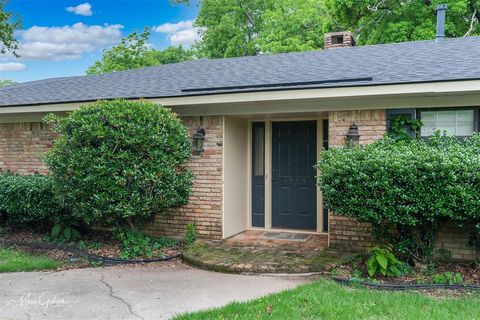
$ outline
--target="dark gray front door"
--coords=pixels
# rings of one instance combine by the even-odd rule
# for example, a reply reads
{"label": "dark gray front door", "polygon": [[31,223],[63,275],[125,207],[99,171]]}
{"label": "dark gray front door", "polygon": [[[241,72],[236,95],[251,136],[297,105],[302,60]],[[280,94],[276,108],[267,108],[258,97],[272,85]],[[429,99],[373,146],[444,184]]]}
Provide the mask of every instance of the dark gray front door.
{"label": "dark gray front door", "polygon": [[316,121],[300,121],[296,122],[272,122],[272,227],[306,229],[316,229],[316,173],[314,167],[316,163]]}

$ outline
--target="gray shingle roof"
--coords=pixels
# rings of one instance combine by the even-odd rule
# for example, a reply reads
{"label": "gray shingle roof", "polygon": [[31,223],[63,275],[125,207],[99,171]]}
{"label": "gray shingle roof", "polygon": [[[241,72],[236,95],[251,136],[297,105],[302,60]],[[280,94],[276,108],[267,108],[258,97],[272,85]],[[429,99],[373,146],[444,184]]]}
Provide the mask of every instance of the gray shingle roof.
{"label": "gray shingle roof", "polygon": [[305,52],[210,60],[205,59],[161,66],[97,75],[57,78],[28,82],[6,87],[0,89],[0,106],[6,106],[84,101],[112,98],[141,98],[165,97],[245,91],[280,90],[289,88],[354,86],[473,79],[480,78],[480,37],[463,38],[447,39],[442,42],[422,41]]}

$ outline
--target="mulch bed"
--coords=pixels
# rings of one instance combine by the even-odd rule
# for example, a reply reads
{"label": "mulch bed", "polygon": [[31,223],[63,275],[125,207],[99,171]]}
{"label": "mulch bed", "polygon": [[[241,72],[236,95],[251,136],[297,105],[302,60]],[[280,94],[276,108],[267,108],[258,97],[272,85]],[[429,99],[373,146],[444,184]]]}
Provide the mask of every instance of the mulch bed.
{"label": "mulch bed", "polygon": [[[121,247],[117,240],[110,234],[106,232],[92,232],[85,235],[82,240],[85,246],[80,249],[89,253],[112,258],[119,258]],[[25,246],[15,246],[20,250],[34,254],[46,255],[58,261],[62,262],[61,267],[56,270],[62,270],[86,267],[90,267],[91,263],[84,258],[63,250],[55,249],[33,248]],[[47,234],[29,230],[7,230],[0,234],[0,247],[2,242],[29,243],[49,243]],[[153,251],[153,257],[137,257],[134,259],[147,259],[151,258],[176,255],[180,253],[180,247],[172,247],[170,248],[161,248]],[[73,243],[67,245],[76,246]]]}

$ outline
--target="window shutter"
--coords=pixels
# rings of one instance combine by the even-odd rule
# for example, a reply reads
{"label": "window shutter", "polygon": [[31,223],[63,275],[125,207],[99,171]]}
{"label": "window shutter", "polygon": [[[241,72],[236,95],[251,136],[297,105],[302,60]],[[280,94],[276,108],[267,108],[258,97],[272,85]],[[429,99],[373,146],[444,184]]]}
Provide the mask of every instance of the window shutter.
{"label": "window shutter", "polygon": [[[405,116],[412,120],[416,120],[416,109],[412,108],[410,109],[388,109],[386,114],[387,118],[387,129],[389,129],[391,124],[391,119],[396,116]],[[410,126],[406,126],[406,129],[411,138],[415,138],[415,133],[411,128]]]}

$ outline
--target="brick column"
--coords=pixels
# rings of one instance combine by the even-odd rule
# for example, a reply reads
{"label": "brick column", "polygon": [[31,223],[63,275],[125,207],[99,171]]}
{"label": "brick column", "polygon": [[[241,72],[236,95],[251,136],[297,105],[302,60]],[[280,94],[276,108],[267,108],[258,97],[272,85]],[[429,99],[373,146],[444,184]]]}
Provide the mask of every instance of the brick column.
{"label": "brick column", "polygon": [[[332,148],[345,145],[346,139],[346,135],[350,126],[354,121],[358,126],[360,137],[360,144],[365,145],[373,142],[384,137],[386,130],[386,114],[385,110],[360,110],[355,111],[341,111],[329,112],[329,144]],[[358,222],[355,218],[336,215],[330,211],[329,222],[329,243],[330,247],[349,251],[361,252],[367,250],[373,244],[372,229],[371,224]]]}
{"label": "brick column", "polygon": [[[157,214],[153,222],[145,228],[148,233],[155,236],[165,235],[168,236],[180,236],[184,234],[186,224],[191,223],[196,223],[198,236],[199,238],[210,239],[222,239],[222,220],[223,156],[223,116],[209,116],[203,118],[203,126],[206,131],[204,146],[205,152],[200,155],[192,155],[189,167],[194,174],[192,192],[187,205],[169,212]],[[200,122],[199,117],[185,117],[181,120],[189,129],[191,137],[198,128]]]}

